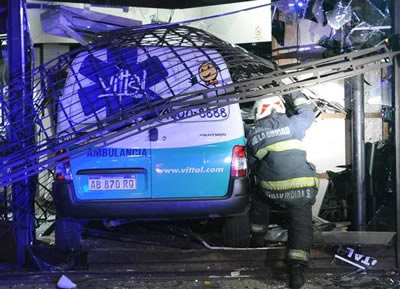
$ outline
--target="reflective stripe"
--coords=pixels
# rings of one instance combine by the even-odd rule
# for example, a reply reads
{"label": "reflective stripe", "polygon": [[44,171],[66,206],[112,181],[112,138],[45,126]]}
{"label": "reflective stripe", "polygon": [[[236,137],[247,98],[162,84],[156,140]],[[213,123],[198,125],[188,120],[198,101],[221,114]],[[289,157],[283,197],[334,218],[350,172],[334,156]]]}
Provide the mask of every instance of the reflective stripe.
{"label": "reflective stripe", "polygon": [[260,184],[262,188],[266,189],[267,190],[284,190],[300,188],[309,187],[318,187],[319,183],[319,179],[315,177],[300,177],[298,178],[294,178],[285,180],[277,181],[267,181],[261,180]]}
{"label": "reflective stripe", "polygon": [[269,151],[283,151],[287,150],[294,149],[304,150],[304,146],[301,140],[296,139],[293,139],[289,140],[278,142],[274,144],[270,145],[266,147]]}
{"label": "reflective stripe", "polygon": [[309,100],[303,97],[299,97],[301,98],[296,98],[294,101],[294,105],[296,106],[304,104],[309,104],[310,102]]}
{"label": "reflective stripe", "polygon": [[260,160],[264,158],[268,153],[269,152],[267,148],[269,148],[267,147],[269,146],[265,147],[261,149],[260,149],[257,151],[255,156]]}
{"label": "reflective stripe", "polygon": [[309,260],[309,252],[303,250],[295,249],[290,249],[288,252],[288,259],[293,260],[298,260],[308,262]]}
{"label": "reflective stripe", "polygon": [[274,151],[276,152],[289,150],[296,149],[301,150],[305,150],[304,146],[301,140],[295,139],[291,139],[289,140],[283,141],[272,144],[260,149],[256,152],[256,157],[261,160],[263,158],[267,155],[269,151]]}

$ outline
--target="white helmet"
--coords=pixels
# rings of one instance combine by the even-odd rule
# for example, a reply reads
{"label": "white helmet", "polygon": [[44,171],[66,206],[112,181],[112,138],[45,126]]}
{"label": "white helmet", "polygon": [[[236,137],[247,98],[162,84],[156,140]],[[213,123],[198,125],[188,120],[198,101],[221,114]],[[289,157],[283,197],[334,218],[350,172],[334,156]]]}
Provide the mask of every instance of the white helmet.
{"label": "white helmet", "polygon": [[265,117],[271,114],[273,113],[271,112],[285,113],[285,107],[282,99],[278,96],[274,96],[270,97],[267,97],[259,100],[255,102],[254,106],[255,112],[255,119],[256,121]]}

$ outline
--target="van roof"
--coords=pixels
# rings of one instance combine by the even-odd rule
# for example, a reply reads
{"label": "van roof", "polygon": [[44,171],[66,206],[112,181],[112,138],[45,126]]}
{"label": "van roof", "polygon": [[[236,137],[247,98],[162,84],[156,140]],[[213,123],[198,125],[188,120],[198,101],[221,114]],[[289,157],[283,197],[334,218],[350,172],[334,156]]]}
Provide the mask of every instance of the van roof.
{"label": "van roof", "polygon": [[233,81],[238,81],[270,72],[278,68],[272,61],[259,57],[234,44],[227,42],[201,29],[183,25],[170,25],[161,27],[152,25],[150,26],[144,26],[137,28],[125,28],[102,34],[100,40],[74,50],[72,54],[76,55],[84,51],[90,51],[107,48],[118,47],[133,47],[131,46],[142,47],[150,46],[157,47],[168,47],[173,50],[182,47],[191,47],[201,51],[204,49],[214,49],[220,53],[228,67]]}

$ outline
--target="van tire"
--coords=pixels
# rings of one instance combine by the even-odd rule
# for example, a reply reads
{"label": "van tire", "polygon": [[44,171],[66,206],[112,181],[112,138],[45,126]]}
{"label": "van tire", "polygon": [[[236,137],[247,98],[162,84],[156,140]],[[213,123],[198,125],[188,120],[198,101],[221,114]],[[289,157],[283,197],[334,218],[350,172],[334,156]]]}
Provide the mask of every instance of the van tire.
{"label": "van tire", "polygon": [[71,251],[80,250],[81,246],[82,225],[76,220],[68,219],[69,218],[56,217],[55,226],[55,245],[58,250],[67,251]]}
{"label": "van tire", "polygon": [[223,224],[222,230],[224,246],[229,247],[235,247],[246,248],[250,246],[250,231],[249,216],[247,212],[246,214],[238,216],[230,217],[226,218]]}

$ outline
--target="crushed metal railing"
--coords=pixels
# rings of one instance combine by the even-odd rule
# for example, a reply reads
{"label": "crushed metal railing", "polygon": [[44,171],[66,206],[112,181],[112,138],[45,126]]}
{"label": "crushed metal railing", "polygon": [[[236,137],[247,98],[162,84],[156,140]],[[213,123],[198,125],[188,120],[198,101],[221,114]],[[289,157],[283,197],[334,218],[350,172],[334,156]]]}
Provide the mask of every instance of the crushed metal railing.
{"label": "crushed metal railing", "polygon": [[[177,114],[190,109],[205,112],[234,103],[250,102],[273,95],[283,95],[323,83],[341,79],[390,66],[397,52],[392,52],[383,46],[357,51],[284,69],[278,69],[271,63],[246,52],[198,29],[181,26],[156,29],[125,30],[60,57],[34,70],[31,74],[15,78],[9,85],[5,94],[0,95],[0,102],[4,124],[0,129],[0,186],[4,187],[54,167],[57,163],[65,162],[72,156],[81,153],[90,148],[104,146],[153,128],[193,116],[189,115],[177,118]],[[97,101],[89,100],[100,89],[94,80],[105,79],[111,87],[116,79],[109,79],[114,70],[114,77],[121,77],[127,70],[135,81],[132,89],[141,95],[141,101],[131,100],[124,103],[118,87],[113,87],[104,107],[96,111]],[[222,80],[219,85],[210,84],[199,69],[192,63],[199,59],[205,59],[217,68],[215,74],[223,74],[229,71],[230,79]],[[26,103],[22,105],[13,102],[12,95],[22,91],[33,99],[32,104]],[[75,110],[78,101],[86,101],[89,108],[87,112]],[[27,113],[20,119],[14,119],[17,108],[25,109]],[[179,89],[186,81],[190,81],[198,89]],[[23,86],[27,81],[33,85],[32,91],[26,91]],[[132,53],[132,47],[147,47],[142,51]],[[161,91],[153,92],[159,83],[163,83]],[[31,119],[35,125],[35,131],[28,132],[33,123],[26,120]],[[94,85],[83,86],[85,81]],[[166,62],[165,56],[172,57]],[[84,61],[92,61],[90,66]],[[288,85],[287,79],[293,80]],[[166,63],[171,66],[165,68]]]}

